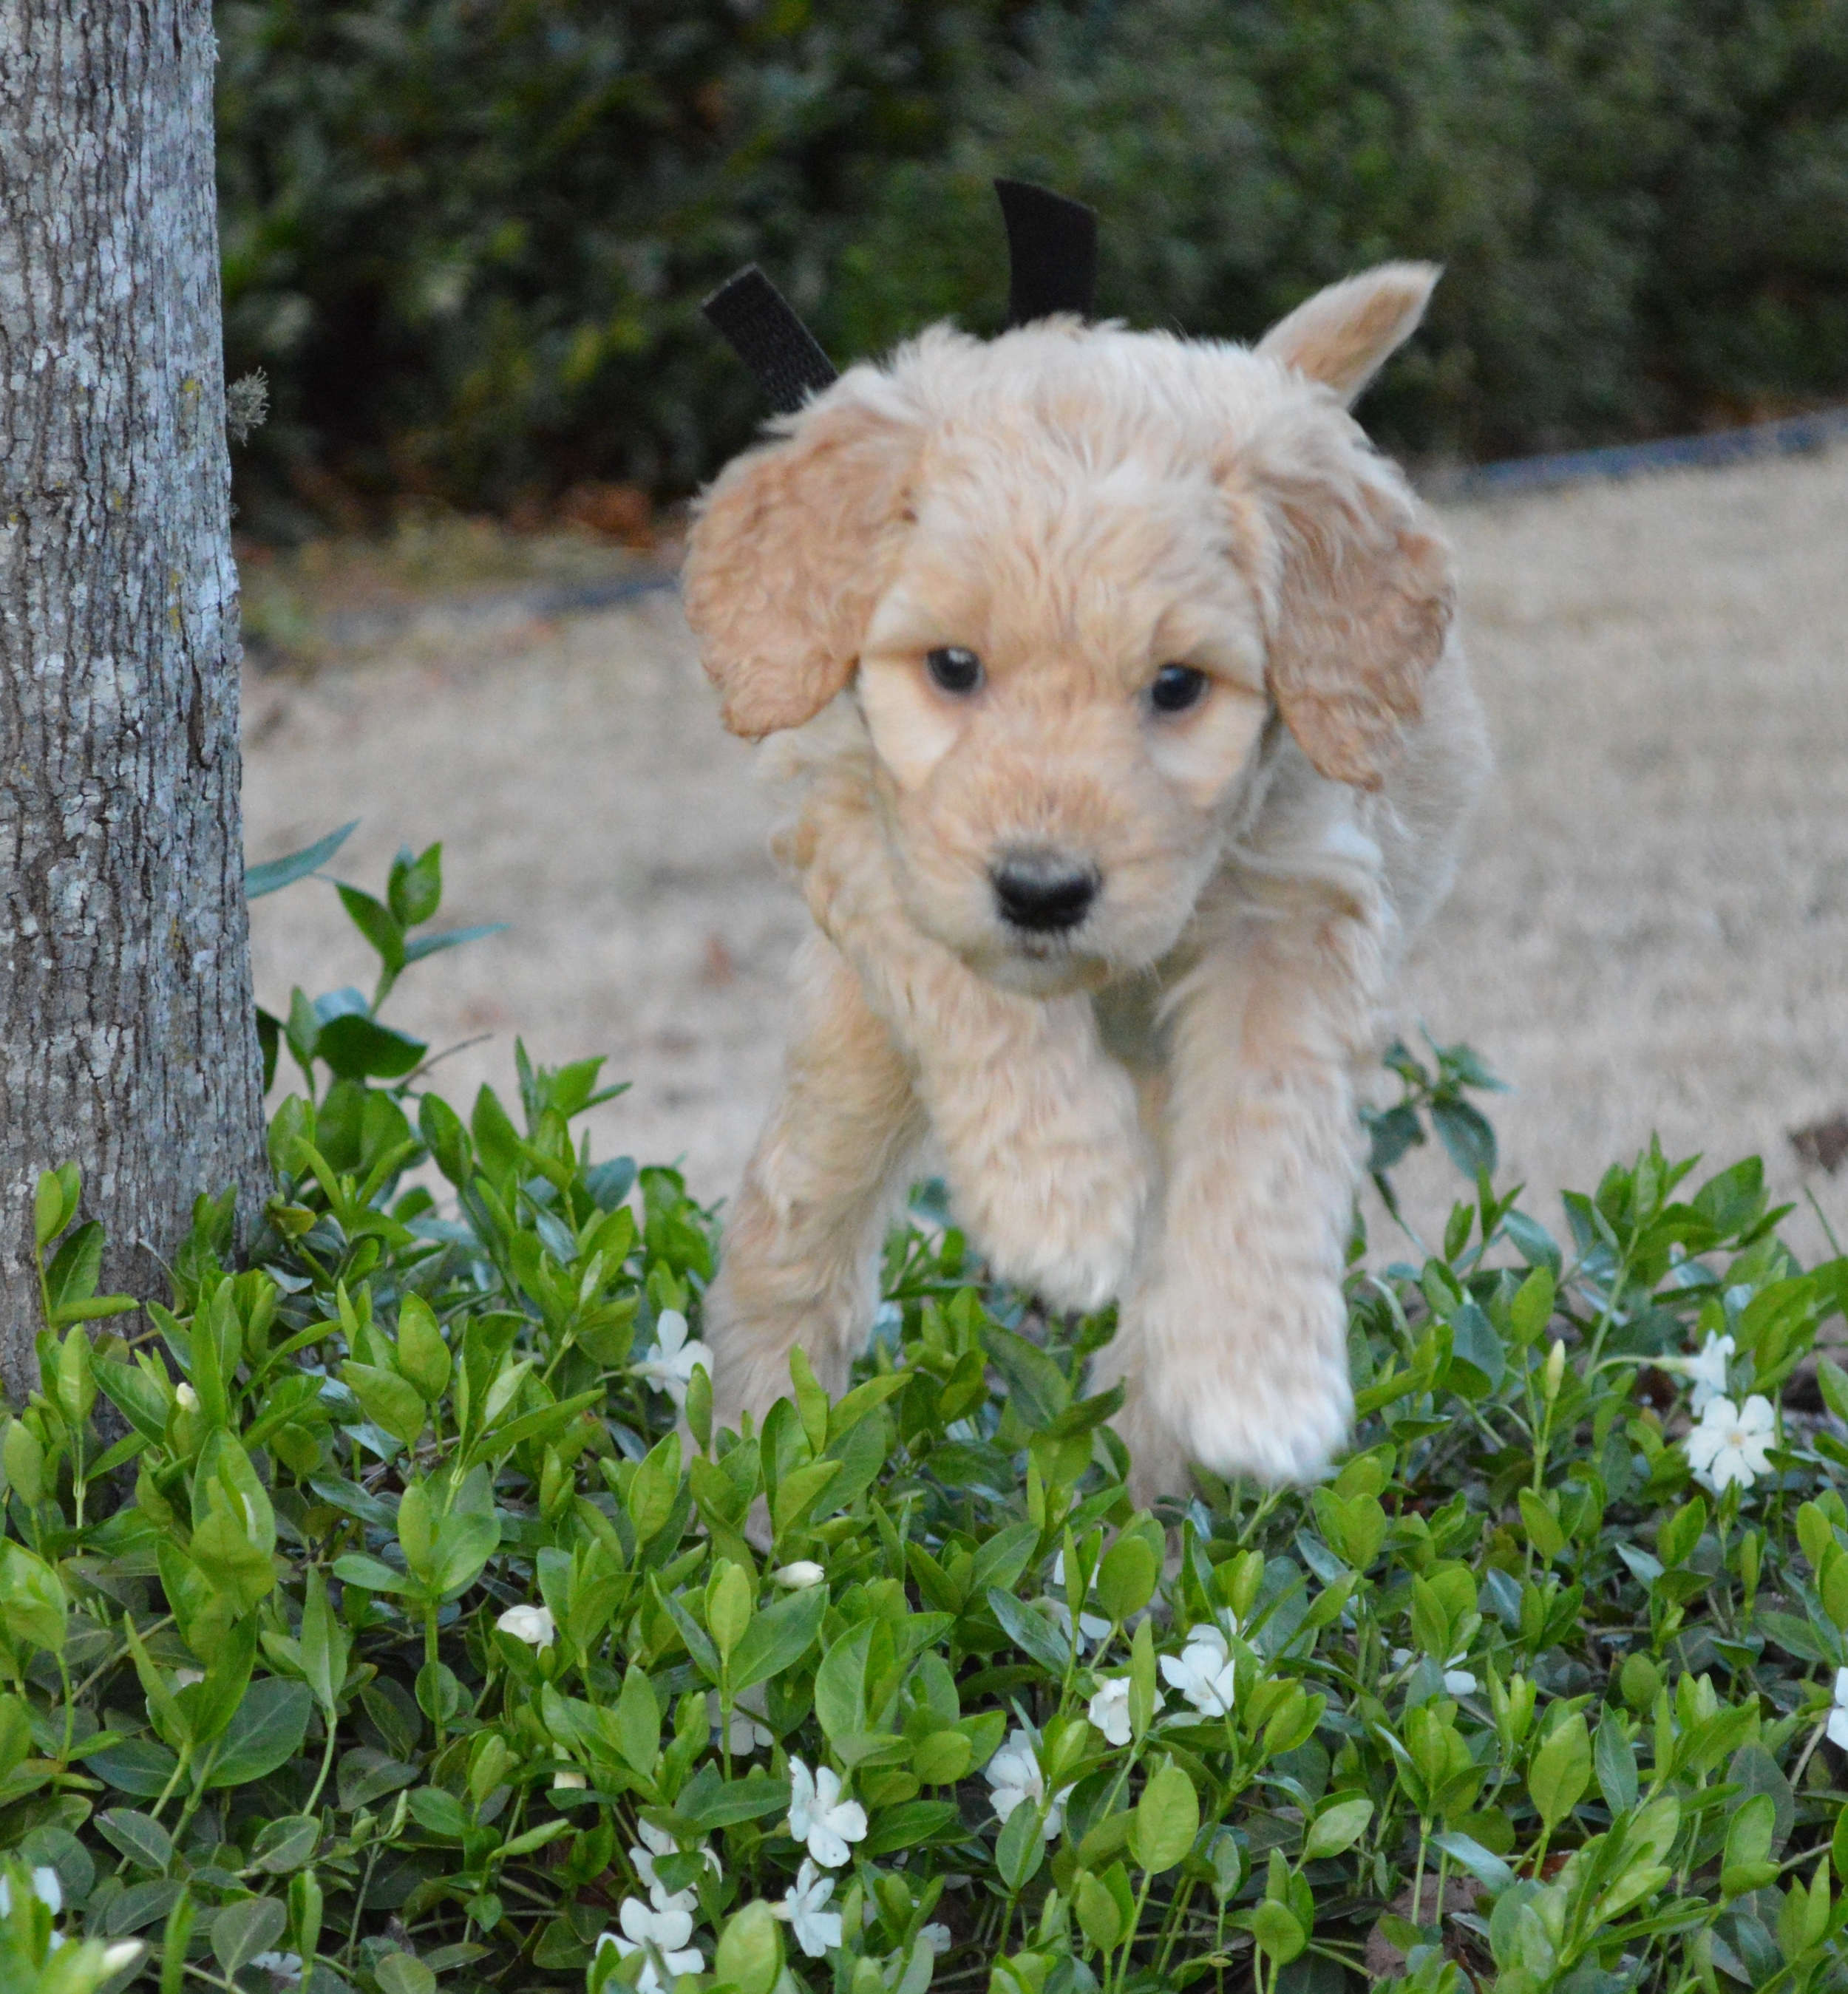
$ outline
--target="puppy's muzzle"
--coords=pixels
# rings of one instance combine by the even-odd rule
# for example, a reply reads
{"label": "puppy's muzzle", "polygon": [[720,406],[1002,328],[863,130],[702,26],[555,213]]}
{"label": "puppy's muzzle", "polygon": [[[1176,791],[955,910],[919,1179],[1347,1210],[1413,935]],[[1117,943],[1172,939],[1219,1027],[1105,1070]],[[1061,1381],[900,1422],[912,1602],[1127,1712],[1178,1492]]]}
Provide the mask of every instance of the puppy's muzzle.
{"label": "puppy's muzzle", "polygon": [[1083,922],[1102,884],[1095,868],[1078,865],[1065,855],[1048,851],[1017,853],[997,863],[989,875],[1000,913],[1009,925],[1031,933],[1049,934],[1068,931]]}

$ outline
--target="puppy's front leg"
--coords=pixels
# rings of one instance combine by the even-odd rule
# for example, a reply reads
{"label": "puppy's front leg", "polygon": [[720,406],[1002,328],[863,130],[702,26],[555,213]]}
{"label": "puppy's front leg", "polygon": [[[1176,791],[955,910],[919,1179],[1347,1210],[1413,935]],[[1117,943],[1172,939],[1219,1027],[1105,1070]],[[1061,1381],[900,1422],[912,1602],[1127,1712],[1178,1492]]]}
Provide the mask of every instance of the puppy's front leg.
{"label": "puppy's front leg", "polygon": [[787,1054],[785,1092],[757,1145],[724,1233],[721,1269],[706,1297],[704,1333],[714,1352],[715,1413],[720,1424],[735,1425],[746,1409],[759,1419],[790,1388],[789,1353],[801,1345],[819,1382],[833,1395],[845,1391],[852,1360],[866,1337],[876,1298],[875,1278],[879,1246],[924,1125],[906,1064],[886,1026],[869,1008],[859,977],[823,936],[807,942],[797,969],[794,1025]]}
{"label": "puppy's front leg", "polygon": [[812,913],[859,972],[874,1009],[889,1023],[913,1067],[914,1084],[943,1149],[956,1215],[999,1275],[1061,1307],[1094,1310],[1122,1289],[1131,1266],[1147,1197],[1150,1166],[1134,1085],[1126,1070],[1103,1050],[1091,999],[1082,995],[1042,1000],[1001,990],[979,977],[950,951],[920,933],[903,910],[877,819],[863,797],[849,792],[827,800],[824,831],[812,838],[804,882]]}
{"label": "puppy's front leg", "polygon": [[1371,1045],[1383,966],[1378,910],[1346,905],[1235,914],[1181,988],[1174,1021],[1172,1081],[1164,1131],[1168,1170],[1159,1237],[1151,1240],[1116,1339],[1099,1358],[1095,1389],[1126,1378],[1130,1396],[1118,1425],[1133,1455],[1137,1500],[1186,1492],[1188,1462],[1270,1481],[1315,1478],[1342,1441],[1353,1417],[1342,1276],[1359,1156],[1354,1074]]}

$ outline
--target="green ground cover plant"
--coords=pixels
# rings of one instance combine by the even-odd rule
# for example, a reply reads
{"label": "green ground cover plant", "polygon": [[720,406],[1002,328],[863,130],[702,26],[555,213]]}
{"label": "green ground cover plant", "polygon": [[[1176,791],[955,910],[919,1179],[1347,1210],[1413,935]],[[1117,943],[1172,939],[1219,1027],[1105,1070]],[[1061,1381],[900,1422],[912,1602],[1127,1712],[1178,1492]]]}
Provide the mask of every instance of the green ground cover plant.
{"label": "green ground cover plant", "polygon": [[[801,1365],[759,1431],[716,1432],[698,1326],[716,1227],[677,1171],[592,1156],[573,1123],[607,1093],[594,1059],[550,1071],[518,1057],[516,1096],[445,1103],[418,1044],[376,1016],[399,973],[443,947],[441,849],[400,857],[381,896],[341,889],[381,964],[377,990],[297,997],[265,1036],[286,1088],[270,1126],[276,1194],[235,1265],[230,1202],[202,1201],[163,1306],[96,1294],[101,1230],[70,1167],[43,1179],[41,1388],[5,1428],[0,1638],[0,1990],[587,1990],[670,1994],[1163,1994],[1190,1988],[1325,1994],[1373,1981],[1436,1994],[1841,1987],[1848,1913],[1848,1378],[1815,1344],[1848,1300],[1848,1266],[1797,1263],[1753,1160],[1706,1175],[1652,1149],[1569,1198],[1556,1232],[1495,1183],[1493,1128],[1469,1099],[1490,1078],[1462,1049],[1393,1054],[1403,1098],[1373,1119],[1376,1171],[1432,1132],[1473,1180],[1436,1243],[1355,1240],[1349,1280],[1359,1428],[1333,1478],[1310,1491],[1215,1483],[1154,1515],[1132,1508],[1109,1396],[1087,1393],[1085,1366],[1112,1319],[1059,1319],[989,1282],[927,1186],[887,1248],[876,1337],[847,1396],[831,1403]],[[251,877],[266,892],[331,863],[340,834]]]}

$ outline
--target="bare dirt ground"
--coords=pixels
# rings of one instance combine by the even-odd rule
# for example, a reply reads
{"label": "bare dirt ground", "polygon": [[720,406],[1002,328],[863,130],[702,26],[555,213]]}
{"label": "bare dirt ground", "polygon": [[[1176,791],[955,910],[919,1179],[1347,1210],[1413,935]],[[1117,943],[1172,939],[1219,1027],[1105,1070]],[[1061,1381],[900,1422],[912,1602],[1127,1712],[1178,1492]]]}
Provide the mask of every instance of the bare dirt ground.
{"label": "bare dirt ground", "polygon": [[[1780,1197],[1814,1196],[1839,1234],[1848,1235],[1848,1177],[1804,1166],[1788,1132],[1848,1110],[1848,451],[1445,509],[1465,574],[1465,628],[1490,716],[1500,762],[1453,898],[1418,941],[1403,983],[1404,1026],[1473,1043],[1517,1091],[1488,1106],[1536,1216],[1658,1132],[1671,1154],[1761,1155]],[[729,1194],[777,1082],[787,961],[806,916],[764,853],[769,814],[744,748],[722,734],[670,591],[658,589],[601,613],[571,613],[622,570],[581,557],[524,592],[468,600],[427,561],[437,590],[399,591],[396,618],[345,615],[362,654],[249,673],[245,803],[252,858],[276,857],[355,816],[363,821],[334,869],[375,891],[397,845],[444,841],[447,923],[506,920],[508,934],[413,968],[386,1016],[441,1047],[477,1039],[437,1069],[451,1099],[469,1099],[483,1079],[510,1090],[513,1037],[550,1063],[598,1052],[633,1089],[592,1118],[596,1151],[682,1162],[698,1195]],[[370,962],[327,886],[308,881],[253,908],[259,996],[281,1010],[291,987],[369,982]],[[340,593],[338,557],[293,569],[294,593],[266,613],[295,646]],[[1428,1153],[1404,1167],[1413,1206],[1428,1220],[1460,1187],[1446,1164]],[[1820,1224],[1805,1204],[1791,1224],[1801,1249],[1825,1251]]]}

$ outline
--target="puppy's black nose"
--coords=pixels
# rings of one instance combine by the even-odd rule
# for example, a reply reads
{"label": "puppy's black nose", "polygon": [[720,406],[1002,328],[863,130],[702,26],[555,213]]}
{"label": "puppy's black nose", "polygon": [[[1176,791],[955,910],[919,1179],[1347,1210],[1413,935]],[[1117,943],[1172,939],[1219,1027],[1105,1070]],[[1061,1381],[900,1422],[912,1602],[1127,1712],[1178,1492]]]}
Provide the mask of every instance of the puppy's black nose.
{"label": "puppy's black nose", "polygon": [[1036,932],[1055,932],[1071,929],[1084,920],[1098,893],[1100,882],[1094,869],[1075,865],[1068,857],[1051,852],[1020,854],[1007,858],[993,868],[990,878],[1003,918],[1017,927]]}

